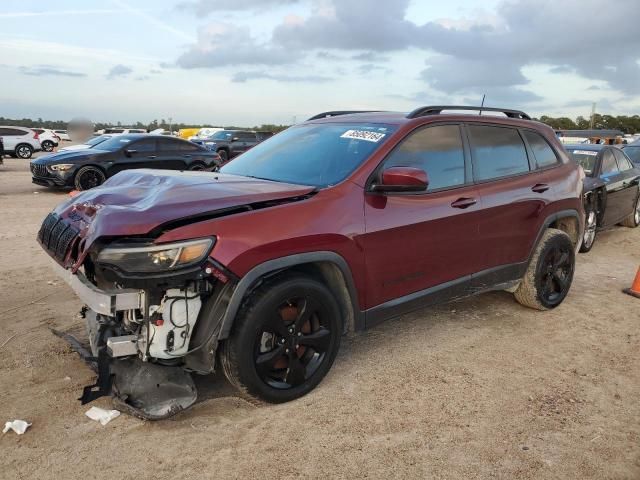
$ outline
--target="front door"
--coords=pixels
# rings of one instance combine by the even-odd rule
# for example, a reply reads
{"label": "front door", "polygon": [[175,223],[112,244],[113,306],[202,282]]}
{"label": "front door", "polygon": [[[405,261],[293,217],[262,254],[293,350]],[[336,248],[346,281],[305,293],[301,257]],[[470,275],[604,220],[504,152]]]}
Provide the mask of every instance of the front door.
{"label": "front door", "polygon": [[365,233],[360,240],[365,253],[367,276],[367,307],[370,308],[401,297],[414,295],[404,300],[438,291],[466,291],[468,276],[476,270],[478,262],[475,244],[478,232],[478,195],[475,187],[469,184],[470,180],[460,126],[455,123],[420,128],[411,133],[387,157],[379,170],[394,166],[405,166],[423,169],[428,174],[429,184],[426,192],[415,194],[365,194]]}
{"label": "front door", "polygon": [[612,148],[605,148],[602,154],[601,159],[600,178],[605,183],[606,189],[606,204],[603,219],[603,226],[610,226],[614,225],[620,221],[626,216],[624,212],[628,210],[625,206],[625,198],[628,193],[625,183],[625,175],[623,175],[619,168]]}

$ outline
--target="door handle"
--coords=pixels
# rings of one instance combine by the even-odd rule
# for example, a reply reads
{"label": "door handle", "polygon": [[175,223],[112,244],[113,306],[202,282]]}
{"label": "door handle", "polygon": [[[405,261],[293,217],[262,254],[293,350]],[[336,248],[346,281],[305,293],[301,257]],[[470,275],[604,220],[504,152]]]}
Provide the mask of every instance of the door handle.
{"label": "door handle", "polygon": [[155,159],[156,157],[156,155],[149,155],[147,158],[151,159]]}
{"label": "door handle", "polygon": [[530,189],[534,192],[538,193],[542,193],[550,189],[549,185],[545,184],[536,184]]}
{"label": "door handle", "polygon": [[452,203],[451,202],[451,207],[456,208],[465,209],[476,204],[477,203],[476,199],[472,198],[470,198],[462,197]]}
{"label": "door handle", "polygon": [[191,155],[190,154],[189,154],[182,155],[186,158],[191,158]]}

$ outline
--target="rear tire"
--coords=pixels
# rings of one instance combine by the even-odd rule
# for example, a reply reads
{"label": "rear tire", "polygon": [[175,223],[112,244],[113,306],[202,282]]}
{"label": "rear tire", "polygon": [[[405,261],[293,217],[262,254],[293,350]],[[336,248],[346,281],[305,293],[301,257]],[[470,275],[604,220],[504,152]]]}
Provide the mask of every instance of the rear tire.
{"label": "rear tire", "polygon": [[560,305],[568,293],[572,282],[575,268],[575,258],[574,247],[567,233],[557,229],[549,228],[543,235],[537,246],[525,275],[514,294],[516,300],[522,305],[539,310],[547,310],[552,309]]}
{"label": "rear tire", "polygon": [[195,163],[191,165],[188,168],[189,171],[204,171],[206,167],[204,164],[200,163]]}
{"label": "rear tire", "polygon": [[75,188],[80,191],[88,190],[103,184],[106,178],[104,172],[97,167],[89,166],[82,167],[76,174],[74,181]]}
{"label": "rear tire", "polygon": [[31,158],[32,155],[34,150],[33,149],[29,144],[20,144],[16,146],[15,151],[15,155],[19,158],[23,159],[27,159]]}
{"label": "rear tire", "polygon": [[281,403],[301,397],[313,389],[323,378],[329,370],[338,352],[342,330],[342,321],[338,305],[332,294],[324,284],[303,275],[286,275],[265,283],[248,296],[237,316],[230,336],[221,347],[220,360],[226,377],[244,396],[272,403]]}
{"label": "rear tire", "polygon": [[48,141],[43,141],[41,144],[42,150],[46,152],[50,152],[53,151],[54,147],[54,143],[50,141],[46,140]]}
{"label": "rear tire", "polygon": [[635,210],[621,222],[621,225],[626,227],[633,228],[637,228],[640,223],[640,191],[636,200]]}

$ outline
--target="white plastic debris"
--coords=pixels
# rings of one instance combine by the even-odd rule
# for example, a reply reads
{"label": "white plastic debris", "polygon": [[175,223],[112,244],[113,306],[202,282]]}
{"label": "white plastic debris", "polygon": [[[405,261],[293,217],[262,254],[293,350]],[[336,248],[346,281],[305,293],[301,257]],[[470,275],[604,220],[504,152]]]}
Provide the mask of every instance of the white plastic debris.
{"label": "white plastic debris", "polygon": [[107,410],[94,406],[89,409],[85,414],[86,416],[95,421],[99,421],[103,426],[110,422],[112,420],[116,418],[120,415],[120,411],[116,410]]}
{"label": "white plastic debris", "polygon": [[3,430],[3,434],[8,432],[9,430],[13,430],[16,434],[21,435],[25,433],[28,427],[29,427],[33,424],[27,422],[23,420],[13,420],[15,421],[6,422]]}

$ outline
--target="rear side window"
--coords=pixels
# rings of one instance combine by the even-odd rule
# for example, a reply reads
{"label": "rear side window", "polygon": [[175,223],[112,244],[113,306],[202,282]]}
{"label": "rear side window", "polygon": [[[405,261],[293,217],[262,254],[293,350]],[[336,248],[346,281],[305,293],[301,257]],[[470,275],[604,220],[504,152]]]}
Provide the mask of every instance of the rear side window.
{"label": "rear side window", "polygon": [[541,135],[536,132],[525,130],[523,133],[534,155],[537,167],[538,168],[543,168],[558,164],[558,159],[555,153],[546,140]]}
{"label": "rear side window", "polygon": [[173,148],[174,150],[183,151],[188,151],[192,152],[195,151],[199,151],[200,149],[198,146],[190,142],[186,141],[175,141],[173,142],[174,144]]}
{"label": "rear side window", "polygon": [[7,127],[0,129],[0,134],[6,136],[23,136],[27,135],[27,132],[25,131],[13,128],[5,128]]}
{"label": "rear side window", "polygon": [[509,128],[479,125],[469,125],[468,127],[474,164],[474,170],[475,178],[480,181],[520,174],[529,171],[529,163],[524,144],[517,130]]}
{"label": "rear side window", "polygon": [[398,148],[394,150],[385,162],[384,167],[401,166],[419,168],[427,172],[429,179],[428,190],[433,190],[461,185],[465,183],[465,171],[464,152],[459,125],[442,125],[424,128],[408,136]]}
{"label": "rear side window", "polygon": [[610,175],[614,174],[619,173],[619,170],[614,156],[611,150],[607,150],[603,152],[602,165],[602,175]]}
{"label": "rear side window", "polygon": [[140,153],[155,152],[156,150],[156,144],[155,140],[151,139],[145,139],[131,144],[129,148],[136,151]]}
{"label": "rear side window", "polygon": [[625,149],[624,147],[624,152],[632,161],[636,163],[640,163],[640,147],[626,147]]}
{"label": "rear side window", "polygon": [[614,150],[614,152],[617,162],[618,166],[621,171],[626,171],[632,169],[633,167],[630,161],[626,156],[621,150]]}

